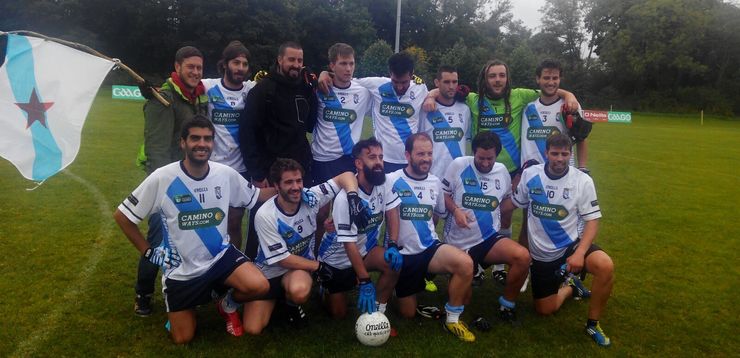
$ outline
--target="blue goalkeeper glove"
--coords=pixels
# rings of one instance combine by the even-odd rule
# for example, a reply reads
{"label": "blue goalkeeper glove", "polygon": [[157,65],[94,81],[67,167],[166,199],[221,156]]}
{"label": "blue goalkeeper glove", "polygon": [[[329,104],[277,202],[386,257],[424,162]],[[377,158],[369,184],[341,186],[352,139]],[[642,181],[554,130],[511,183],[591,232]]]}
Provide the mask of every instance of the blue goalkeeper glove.
{"label": "blue goalkeeper glove", "polygon": [[159,246],[155,248],[148,248],[145,252],[143,256],[152,263],[161,267],[164,269],[169,269],[178,267],[181,264],[182,260],[177,249],[174,247],[169,247]]}
{"label": "blue goalkeeper glove", "polygon": [[362,313],[367,313],[372,314],[377,310],[375,303],[376,295],[376,291],[374,286],[369,277],[364,279],[360,279],[358,301],[358,310]]}
{"label": "blue goalkeeper glove", "polygon": [[388,247],[386,249],[384,255],[384,259],[390,266],[394,271],[400,271],[403,263],[403,258],[396,243],[389,239]]}
{"label": "blue goalkeeper glove", "polygon": [[305,203],[311,208],[313,208],[317,206],[319,201],[315,194],[311,191],[309,189],[303,188],[301,195],[301,200]]}

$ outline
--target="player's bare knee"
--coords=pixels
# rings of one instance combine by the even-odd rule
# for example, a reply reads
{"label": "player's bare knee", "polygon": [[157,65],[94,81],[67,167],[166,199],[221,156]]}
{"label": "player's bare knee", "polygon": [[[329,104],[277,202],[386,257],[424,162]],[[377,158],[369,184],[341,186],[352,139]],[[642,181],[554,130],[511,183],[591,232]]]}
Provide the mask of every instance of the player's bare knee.
{"label": "player's bare knee", "polygon": [[399,307],[399,312],[402,318],[407,319],[412,319],[416,316],[416,312],[415,308],[409,308]]}
{"label": "player's bare knee", "polygon": [[250,335],[260,335],[264,329],[263,325],[259,324],[255,322],[254,323],[250,323],[244,322],[243,327],[244,332]]}
{"label": "player's bare knee", "polygon": [[471,278],[472,280],[474,269],[473,270],[474,264],[472,260],[469,255],[465,254],[466,255],[460,255],[458,259],[453,266],[453,274],[458,276],[462,278]]}
{"label": "player's bare knee", "polygon": [[511,264],[512,266],[516,265],[519,266],[529,266],[531,261],[531,258],[529,253],[528,250],[523,247],[520,246],[515,252],[513,256],[513,259]]}
{"label": "player's bare knee", "polygon": [[183,345],[188,343],[193,339],[194,335],[194,331],[186,330],[173,330],[171,333],[171,337],[174,343],[178,345]]}
{"label": "player's bare knee", "polygon": [[346,304],[342,305],[334,304],[336,305],[331,305],[329,308],[331,317],[336,320],[340,320],[345,318],[347,314]]}
{"label": "player's bare knee", "polygon": [[549,316],[557,312],[559,308],[552,304],[546,303],[540,303],[542,304],[535,303],[535,310],[539,315],[544,316]]}
{"label": "player's bare knee", "polygon": [[289,289],[286,293],[288,300],[296,304],[302,304],[308,301],[310,294],[310,287],[302,284],[298,284]]}
{"label": "player's bare knee", "polygon": [[594,274],[594,276],[605,277],[612,277],[614,270],[614,265],[612,259],[608,255],[604,254],[596,257],[588,263],[588,270]]}

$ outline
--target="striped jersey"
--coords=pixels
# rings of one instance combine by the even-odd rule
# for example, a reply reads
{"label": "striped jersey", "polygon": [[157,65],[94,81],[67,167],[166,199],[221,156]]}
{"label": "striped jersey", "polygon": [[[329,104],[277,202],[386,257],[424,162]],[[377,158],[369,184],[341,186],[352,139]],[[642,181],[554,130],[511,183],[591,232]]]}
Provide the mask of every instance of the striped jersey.
{"label": "striped jersey", "polygon": [[449,106],[437,102],[437,110],[433,112],[422,112],[420,120],[419,131],[427,133],[431,138],[433,142],[433,157],[431,173],[440,178],[444,177],[446,169],[454,159],[465,155],[466,151],[467,142],[470,138],[470,109],[465,103],[456,101],[453,105]]}
{"label": "striped jersey", "polygon": [[163,246],[176,248],[181,256],[182,262],[180,266],[164,271],[161,279],[186,280],[195,278],[207,272],[224,253],[229,244],[226,215],[230,206],[252,208],[257,202],[260,190],[249,183],[232,168],[215,162],[209,162],[209,170],[206,176],[200,179],[191,178],[184,170],[183,161],[178,161],[155,170],[117,207],[126,217],[137,225],[148,215],[157,212],[161,215],[163,227]]}
{"label": "striped jersey", "polygon": [[372,98],[369,91],[353,80],[348,88],[339,88],[333,85],[328,94],[318,93],[318,112],[317,121],[313,134],[313,139],[311,147],[314,160],[325,162],[335,160],[344,155],[351,155],[354,144],[360,140],[363,128],[364,118],[372,103]]}
{"label": "striped jersey", "polygon": [[242,116],[248,92],[254,87],[255,81],[244,81],[241,89],[233,90],[224,86],[222,78],[202,79],[208,98],[208,116],[214,125],[215,129],[214,147],[211,160],[227,165],[242,173],[246,171],[239,146],[239,121]]}
{"label": "striped jersey", "polygon": [[407,174],[405,169],[400,169],[388,175],[388,181],[392,183],[393,189],[401,201],[399,213],[400,217],[400,224],[398,238],[398,244],[403,255],[419,254],[439,240],[433,220],[433,213],[442,216],[446,214],[442,189],[439,179],[434,174],[428,174],[426,178],[419,180],[412,178]]}
{"label": "striped jersey", "polygon": [[539,92],[535,90],[516,88],[511,90],[509,98],[510,108],[510,114],[506,115],[505,99],[492,100],[484,96],[483,100],[479,103],[479,95],[471,92],[466,98],[466,102],[471,110],[473,121],[473,138],[479,131],[488,130],[492,131],[498,135],[502,144],[502,152],[497,156],[497,161],[504,164],[509,172],[514,172],[522,166],[520,162],[521,156],[520,150],[522,112],[525,106],[539,97]]}
{"label": "striped jersey", "polygon": [[454,160],[448,169],[442,182],[445,193],[451,196],[457,206],[470,218],[475,220],[468,224],[469,229],[458,227],[452,215],[448,216],[444,230],[445,242],[463,250],[467,250],[485,240],[491,239],[499,231],[501,214],[500,206],[502,201],[511,198],[511,179],[506,167],[501,163],[496,162],[490,172],[482,173],[476,168],[473,156],[466,156]]}
{"label": "striped jersey", "polygon": [[569,245],[576,241],[579,237],[578,228],[579,219],[588,221],[600,218],[601,214],[592,177],[571,166],[563,176],[559,177],[552,176],[547,172],[545,163],[524,169],[521,180],[513,195],[513,202],[517,207],[527,208],[528,217],[527,221],[530,253],[533,259],[540,261],[551,262],[561,257]]}
{"label": "striped jersey", "polygon": [[316,215],[320,208],[332,200],[339,191],[339,187],[331,180],[308,189],[315,194],[319,202],[313,209],[301,201],[297,211],[291,215],[284,212],[277,202],[277,195],[265,202],[257,211],[255,218],[255,228],[258,236],[259,244],[255,264],[260,269],[267,279],[278,277],[286,273],[288,269],[281,267],[278,263],[292,254],[314,260],[313,251],[314,234],[316,229]]}
{"label": "striped jersey", "polygon": [[418,132],[421,107],[428,92],[426,85],[412,82],[406,93],[400,96],[396,93],[389,78],[379,77],[357,78],[360,85],[370,90],[373,98],[373,109],[372,113],[374,136],[383,145],[384,161],[397,164],[405,164],[404,145],[405,141],[410,135]]}
{"label": "striped jersey", "polygon": [[367,227],[360,231],[355,224],[350,224],[349,209],[346,191],[341,191],[334,200],[332,216],[336,230],[336,235],[325,235],[319,247],[319,260],[340,269],[352,267],[344,247],[345,242],[355,242],[360,253],[363,257],[377,245],[381,227],[383,223],[385,212],[398,206],[400,202],[387,181],[383,185],[374,186],[371,193],[366,193],[361,187],[357,194],[369,207],[372,211],[372,217]]}

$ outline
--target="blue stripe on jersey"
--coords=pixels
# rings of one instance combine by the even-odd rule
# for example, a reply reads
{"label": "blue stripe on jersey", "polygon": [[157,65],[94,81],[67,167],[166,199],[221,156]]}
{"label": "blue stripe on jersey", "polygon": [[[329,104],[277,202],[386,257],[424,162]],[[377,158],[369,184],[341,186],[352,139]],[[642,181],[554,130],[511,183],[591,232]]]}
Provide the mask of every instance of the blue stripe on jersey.
{"label": "blue stripe on jersey", "polygon": [[320,257],[325,258],[331,254],[328,251],[334,244],[337,240],[337,232],[332,232],[330,233],[326,233],[321,241],[318,252]]}
{"label": "blue stripe on jersey", "polygon": [[[389,116],[391,122],[394,126],[400,138],[403,144],[412,133],[407,118],[396,116]],[[398,100],[394,90],[391,82],[382,85],[377,89],[380,93],[383,102],[394,104],[401,104]]]}
{"label": "blue stripe on jersey", "polygon": [[[350,155],[354,146],[353,139],[352,141],[350,124],[343,122],[333,122],[338,137],[344,154],[346,155]],[[319,99],[324,103],[326,108],[333,109],[342,109],[342,106],[333,89],[330,89],[330,94],[325,95],[319,91]]]}
{"label": "blue stripe on jersey", "polygon": [[[542,218],[537,218],[541,223],[546,233],[557,249],[558,248],[562,248],[567,246],[573,241],[557,220],[546,219]],[[549,204],[547,196],[545,192],[544,187],[539,175],[536,175],[526,183],[532,201],[537,201],[544,204]],[[536,188],[540,190],[532,190]]]}
{"label": "blue stripe on jersey", "polygon": [[380,225],[379,225],[369,232],[366,233],[366,242],[365,244],[366,252],[370,252],[373,248],[377,246],[378,242],[379,233]]}
{"label": "blue stripe on jersey", "polygon": [[[506,128],[491,128],[490,130],[497,134],[501,140],[503,147],[506,149],[517,168],[521,168],[521,158],[520,149],[512,133]],[[480,115],[492,116],[496,114],[495,110],[493,106],[486,97],[487,105],[483,107],[488,110],[482,111]],[[516,135],[520,135],[519,133]]]}
{"label": "blue stripe on jersey", "polygon": [[[197,196],[192,194],[179,177],[176,177],[167,189],[167,195],[176,207],[179,212],[186,212],[199,211],[203,209],[199,202],[196,200]],[[221,234],[215,226],[199,228],[193,230],[201,240],[211,255],[215,256],[228,246],[223,244],[223,238]],[[174,198],[179,195],[188,195],[193,199],[189,201],[177,203]]]}
{"label": "blue stripe on jersey", "polygon": [[[209,102],[213,105],[214,110],[234,112],[241,113],[241,111],[236,110],[232,107],[226,102],[225,97],[221,91],[219,86],[217,85],[206,91],[209,98]],[[239,145],[239,124],[238,123],[234,124],[221,124],[229,133],[236,144]]]}
{"label": "blue stripe on jersey", "polygon": [[277,218],[277,226],[279,235],[283,238],[287,245],[290,253],[296,255],[309,258],[310,251],[308,241],[310,241],[310,237],[303,238],[292,226]]}
{"label": "blue stripe on jersey", "polygon": [[[525,115],[527,119],[530,128],[541,128],[545,126],[542,121],[534,103],[530,103],[525,110]],[[534,141],[542,158],[546,158],[545,152],[546,146],[546,139],[535,139]],[[526,136],[526,133],[523,134]]]}
{"label": "blue stripe on jersey", "polygon": [[[436,110],[427,114],[427,119],[430,123],[435,129],[448,129],[452,128],[446,119],[439,110]],[[460,149],[459,141],[445,141],[444,143],[448,150],[452,158],[455,159],[463,155]]]}
{"label": "blue stripe on jersey", "polygon": [[[493,211],[488,211],[471,209],[475,215],[483,241],[492,237],[496,232],[493,227]],[[477,177],[471,165],[469,165],[462,171],[461,176],[464,192],[467,193],[479,195],[484,195],[484,194],[479,185]],[[474,183],[474,185],[468,185],[464,183]]]}
{"label": "blue stripe on jersey", "polygon": [[[409,220],[415,229],[422,246],[426,248],[431,246],[435,240],[434,240],[427,221],[415,220]],[[404,191],[414,193],[413,189],[407,184],[403,178],[399,178],[393,185],[393,187],[396,192],[400,192]],[[407,204],[416,205],[420,204],[415,195],[401,197],[402,205]]]}

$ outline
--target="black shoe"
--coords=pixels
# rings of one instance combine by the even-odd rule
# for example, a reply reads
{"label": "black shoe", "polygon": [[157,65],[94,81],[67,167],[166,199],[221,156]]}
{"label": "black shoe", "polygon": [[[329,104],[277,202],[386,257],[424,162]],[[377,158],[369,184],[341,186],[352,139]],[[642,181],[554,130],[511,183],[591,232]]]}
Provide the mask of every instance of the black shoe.
{"label": "black shoe", "polygon": [[300,305],[286,305],[288,317],[288,322],[297,328],[305,328],[308,324],[308,319],[306,314]]}
{"label": "black shoe", "polygon": [[504,322],[513,324],[517,323],[517,321],[516,314],[514,309],[502,308],[500,308],[499,313],[499,318]]}
{"label": "black shoe", "polygon": [[481,287],[485,278],[485,270],[482,266],[478,265],[476,271],[472,280],[472,287]]}
{"label": "black shoe", "polygon": [[442,315],[442,311],[438,308],[434,306],[417,305],[416,312],[422,317],[438,320],[441,319]]}
{"label": "black shoe", "polygon": [[492,279],[503,286],[507,285],[506,284],[507,276],[507,272],[503,270],[492,271]]}
{"label": "black shoe", "polygon": [[143,295],[137,294],[135,300],[135,304],[134,308],[135,314],[141,317],[147,317],[151,315],[152,311],[151,302],[152,294]]}
{"label": "black shoe", "polygon": [[478,316],[471,321],[471,325],[477,329],[483,332],[487,332],[487,331],[491,330],[492,327],[490,323],[482,316]]}

